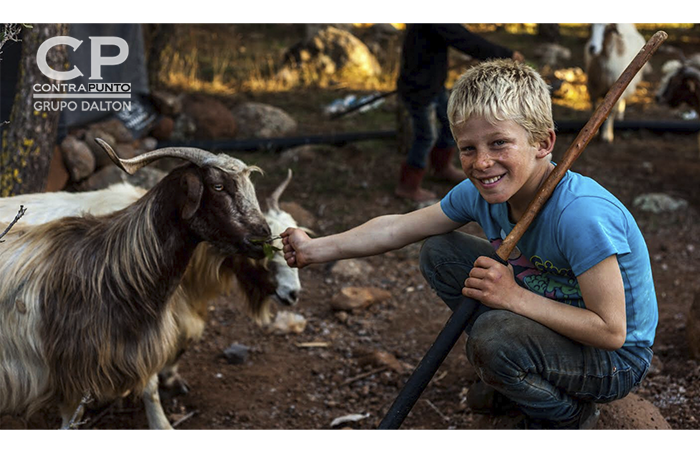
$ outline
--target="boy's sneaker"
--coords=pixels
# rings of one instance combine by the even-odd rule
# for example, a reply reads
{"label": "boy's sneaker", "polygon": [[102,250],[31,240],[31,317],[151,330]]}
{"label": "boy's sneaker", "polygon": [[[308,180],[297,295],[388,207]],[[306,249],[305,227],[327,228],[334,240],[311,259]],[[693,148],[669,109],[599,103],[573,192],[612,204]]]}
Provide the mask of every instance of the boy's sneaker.
{"label": "boy's sneaker", "polygon": [[600,411],[595,403],[583,403],[583,407],[579,417],[569,422],[555,422],[544,420],[536,420],[525,417],[516,425],[516,429],[520,429],[537,430],[541,429],[564,430],[589,430],[594,429],[600,417]]}
{"label": "boy's sneaker", "polygon": [[467,395],[467,406],[475,413],[480,414],[503,415],[518,409],[517,405],[511,400],[482,381],[480,380],[470,386]]}
{"label": "boy's sneaker", "polygon": [[600,417],[600,411],[595,403],[586,403],[582,411],[581,417],[579,419],[578,425],[578,429],[585,430],[590,430],[595,428]]}

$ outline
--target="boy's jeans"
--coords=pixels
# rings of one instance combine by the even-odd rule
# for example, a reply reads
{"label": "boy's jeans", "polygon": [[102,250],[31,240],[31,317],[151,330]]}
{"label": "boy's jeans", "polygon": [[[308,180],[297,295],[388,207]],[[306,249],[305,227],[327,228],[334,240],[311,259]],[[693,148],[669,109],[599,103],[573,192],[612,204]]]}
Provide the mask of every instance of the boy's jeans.
{"label": "boy's jeans", "polygon": [[645,377],[653,354],[650,348],[624,347],[615,351],[607,351],[583,345],[559,334],[534,321],[506,310],[491,309],[474,300],[462,296],[461,290],[475,260],[482,255],[495,257],[495,251],[489,242],[461,232],[453,232],[427,239],[421,251],[420,262],[421,271],[430,285],[452,310],[460,303],[472,304],[473,312],[465,330],[468,336],[466,348],[468,359],[484,382],[517,403],[524,414],[530,418],[565,423],[573,420],[581,414],[581,401],[608,402],[625,397]]}
{"label": "boy's jeans", "polygon": [[[447,117],[447,106],[448,96],[447,92],[444,88],[428,105],[416,105],[404,99],[404,104],[411,117],[413,133],[413,142],[409,151],[406,162],[412,167],[422,169],[426,167],[427,161],[427,156],[433,146],[440,148],[447,148],[454,147],[455,143],[449,125],[449,121]],[[439,123],[437,134],[434,126],[432,113],[434,109]]]}

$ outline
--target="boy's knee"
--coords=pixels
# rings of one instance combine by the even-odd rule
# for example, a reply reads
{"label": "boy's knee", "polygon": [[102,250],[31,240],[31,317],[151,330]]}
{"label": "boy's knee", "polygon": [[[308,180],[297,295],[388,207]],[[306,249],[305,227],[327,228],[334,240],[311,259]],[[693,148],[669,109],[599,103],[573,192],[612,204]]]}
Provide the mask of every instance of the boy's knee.
{"label": "boy's knee", "polygon": [[503,371],[508,365],[517,362],[516,357],[520,348],[518,347],[519,339],[525,327],[522,322],[524,318],[506,310],[491,310],[481,315],[475,322],[466,343],[466,349],[468,360],[481,372],[493,372],[497,370]]}

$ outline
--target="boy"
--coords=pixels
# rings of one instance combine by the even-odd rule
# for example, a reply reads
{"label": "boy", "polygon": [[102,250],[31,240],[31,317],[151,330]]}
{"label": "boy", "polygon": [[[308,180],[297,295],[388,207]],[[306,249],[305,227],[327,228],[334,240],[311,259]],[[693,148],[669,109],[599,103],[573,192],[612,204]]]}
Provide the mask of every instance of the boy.
{"label": "boy", "polygon": [[[465,175],[452,165],[455,148],[446,112],[448,93],[444,86],[448,72],[448,52],[450,47],[480,60],[486,60],[492,58],[512,58],[518,61],[525,61],[522,54],[491,42],[471,32],[460,24],[409,24],[406,29],[402,46],[400,70],[397,82],[397,90],[404,105],[411,118],[412,132],[412,142],[406,158],[401,167],[398,184],[395,191],[397,196],[419,202],[437,199],[436,194],[421,187],[426,165],[429,159],[434,177],[456,184],[465,179]],[[433,113],[438,120],[439,126],[436,130],[433,123]]]}
{"label": "boy", "polygon": [[[550,160],[555,141],[549,94],[545,83],[533,69],[508,59],[485,62],[467,71],[454,86],[448,105],[448,114],[466,178],[437,204],[408,214],[380,216],[346,232],[313,240],[297,229],[282,234],[287,264],[300,268],[313,263],[377,254],[426,238],[420,257],[420,267],[429,284],[453,310],[460,303],[470,304],[472,310],[467,329],[467,355],[482,380],[469,389],[468,403],[475,412],[501,413],[515,407],[523,413],[525,427],[578,429],[592,427],[597,420],[596,402],[608,402],[624,397],[643,379],[649,367],[658,315],[648,252],[643,237],[630,213],[616,198],[592,180],[569,170],[517,246],[506,267],[495,260],[495,249],[515,224],[555,165]],[[454,231],[472,220],[483,228],[488,241]]]}

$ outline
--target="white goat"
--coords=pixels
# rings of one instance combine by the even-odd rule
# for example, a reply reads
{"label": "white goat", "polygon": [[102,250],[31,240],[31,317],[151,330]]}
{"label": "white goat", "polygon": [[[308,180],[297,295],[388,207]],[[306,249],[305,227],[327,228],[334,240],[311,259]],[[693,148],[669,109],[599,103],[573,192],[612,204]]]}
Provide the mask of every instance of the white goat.
{"label": "white goat", "polygon": [[[594,110],[607,92],[644,45],[646,41],[633,24],[592,24],[591,29],[591,34],[584,51],[584,63],[587,80],[588,92]],[[615,116],[621,121],[624,117],[626,100],[633,95],[642,79],[642,73],[649,70],[645,68],[635,76],[618,101],[613,111],[606,120],[601,131],[601,139],[610,144],[614,138],[614,124]]]}
{"label": "white goat", "polygon": [[[189,389],[177,371],[179,358],[191,343],[200,339],[204,329],[209,305],[212,299],[230,291],[237,283],[248,310],[257,322],[266,323],[269,319],[269,303],[270,297],[283,305],[293,305],[297,302],[301,288],[297,269],[288,267],[280,251],[268,262],[260,260],[255,261],[236,255],[228,257],[218,252],[207,243],[199,243],[180,283],[171,300],[173,315],[178,327],[178,336],[167,363],[159,373],[161,386],[170,391],[185,392]],[[65,216],[76,216],[117,211],[133,203],[145,194],[145,190],[126,183],[120,183],[98,191],[75,193],[63,192],[32,194],[0,199],[0,219],[15,210],[15,206],[24,205],[28,213],[17,223],[18,227],[28,224],[44,223]],[[279,199],[290,181],[293,173],[289,169],[287,178],[267,199],[268,209],[264,215],[274,238],[288,227],[297,227],[296,222],[291,215],[279,208]],[[143,394],[150,427],[155,428],[170,427],[158,400],[157,389],[150,387]]]}
{"label": "white goat", "polygon": [[116,399],[127,393],[149,394],[154,407],[147,411],[150,427],[171,428],[158,402],[157,373],[166,364],[177,345],[178,329],[170,301],[199,242],[206,240],[224,256],[244,253],[257,260],[264,256],[261,245],[254,242],[252,237],[269,237],[270,231],[259,207],[249,175],[255,169],[234,158],[191,148],[172,148],[153,151],[129,160],[121,160],[107,144],[100,141],[101,145],[118,166],[130,173],[161,157],[181,157],[193,163],[175,169],[137,201],[124,209],[105,216],[64,217],[41,225],[15,225],[0,248],[0,408],[0,414],[29,415],[48,404],[59,405],[65,427],[79,408],[82,397],[88,395],[100,402]]}

